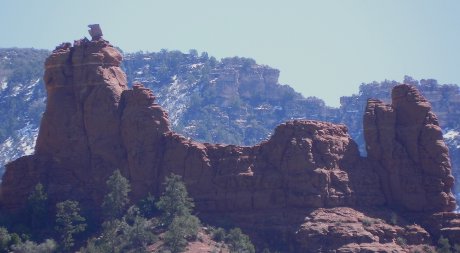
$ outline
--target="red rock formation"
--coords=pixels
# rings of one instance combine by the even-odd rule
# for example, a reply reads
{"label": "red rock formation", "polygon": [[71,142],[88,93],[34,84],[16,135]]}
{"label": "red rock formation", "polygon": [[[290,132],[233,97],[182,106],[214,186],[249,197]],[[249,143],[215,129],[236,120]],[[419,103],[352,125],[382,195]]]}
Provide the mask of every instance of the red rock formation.
{"label": "red rock formation", "polygon": [[451,169],[447,148],[442,137],[442,133],[436,117],[431,111],[430,103],[412,86],[406,85],[399,85],[394,88],[392,94],[392,105],[387,105],[377,100],[369,100],[364,118],[364,125],[366,145],[369,159],[373,161],[375,168],[379,174],[383,191],[388,204],[411,211],[453,211],[455,207],[455,199],[451,192],[454,180]]}
{"label": "red rock formation", "polygon": [[389,219],[387,210],[382,210],[365,213],[346,207],[341,208],[317,209],[310,213],[305,222],[300,227],[296,234],[296,238],[300,246],[298,252],[326,252],[332,250],[336,252],[409,252],[409,249],[403,245],[398,245],[398,238],[406,238],[409,245],[416,245],[425,244],[430,242],[430,236],[423,228],[418,225],[408,225],[401,221],[399,225],[395,225],[388,224]]}
{"label": "red rock formation", "polygon": [[100,187],[114,168],[124,167],[125,161],[125,151],[120,138],[120,120],[118,106],[122,91],[127,89],[125,73],[119,67],[122,59],[121,54],[106,41],[102,40],[89,41],[85,40],[76,41],[73,47],[68,43],[64,43],[55,49],[45,64],[45,74],[44,79],[48,95],[46,111],[43,116],[34,156],[21,158],[27,166],[17,166],[15,161],[8,166],[13,168],[5,176],[5,185],[9,185],[9,178],[16,179],[18,174],[27,175],[31,171],[38,176],[31,177],[25,176],[20,182],[12,181],[10,187],[2,187],[3,196],[17,196],[3,202],[7,208],[16,208],[22,205],[28,192],[36,183],[40,181],[47,185],[50,198],[55,201],[76,196],[87,202],[100,200]]}
{"label": "red rock formation", "polygon": [[[51,202],[75,198],[87,209],[98,210],[105,191],[105,180],[117,168],[131,181],[133,203],[149,193],[159,195],[163,178],[171,173],[182,175],[202,217],[216,223],[217,219],[228,218],[251,233],[262,245],[270,233],[280,234],[285,243],[294,243],[285,250],[315,251],[324,237],[339,238],[325,248],[342,252],[374,250],[387,248],[399,251],[405,250],[394,243],[398,235],[411,240],[410,244],[423,244],[429,242],[429,236],[423,228],[402,224],[400,229],[382,222],[370,228],[356,224],[369,215],[366,210],[377,207],[387,210],[385,204],[412,211],[450,211],[455,203],[450,192],[452,180],[447,152],[434,116],[430,111],[429,104],[413,89],[407,86],[395,88],[394,105],[389,107],[371,99],[365,118],[366,136],[369,158],[360,157],[356,144],[349,136],[345,126],[309,120],[296,120],[279,125],[270,139],[253,147],[198,143],[170,131],[167,113],[156,103],[153,93],[137,83],[128,91],[124,73],[120,70],[121,54],[108,43],[102,39],[76,41],[74,45],[64,44],[56,49],[46,62],[45,82],[48,94],[47,108],[43,118],[34,155],[21,158],[7,165],[1,186],[0,200],[3,207],[12,211],[23,206],[30,191],[39,181],[45,185]],[[385,221],[384,214],[378,213],[371,216]],[[327,222],[327,231],[322,230]],[[322,222],[327,215],[328,221]]]}

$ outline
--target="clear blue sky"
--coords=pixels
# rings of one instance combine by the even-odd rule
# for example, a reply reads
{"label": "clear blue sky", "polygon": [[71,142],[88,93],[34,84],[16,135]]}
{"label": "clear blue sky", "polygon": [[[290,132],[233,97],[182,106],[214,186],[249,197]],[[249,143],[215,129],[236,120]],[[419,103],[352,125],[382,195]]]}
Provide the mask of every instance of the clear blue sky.
{"label": "clear blue sky", "polygon": [[290,85],[305,96],[316,96],[325,100],[328,105],[338,105],[340,96],[356,93],[360,83],[390,79],[401,81],[406,74],[418,79],[425,78],[436,78],[442,83],[460,83],[460,0],[319,0],[315,1],[305,0],[234,0],[230,1],[208,0],[174,0],[162,1],[152,0],[110,1],[86,0],[70,1],[0,0],[0,47],[28,47],[52,49],[61,42],[87,37],[87,24],[100,23],[106,39],[126,51],[157,51],[163,48],[187,51],[193,47],[200,52],[205,51],[218,58],[233,56],[253,57],[259,63],[266,64],[281,70],[280,82]]}

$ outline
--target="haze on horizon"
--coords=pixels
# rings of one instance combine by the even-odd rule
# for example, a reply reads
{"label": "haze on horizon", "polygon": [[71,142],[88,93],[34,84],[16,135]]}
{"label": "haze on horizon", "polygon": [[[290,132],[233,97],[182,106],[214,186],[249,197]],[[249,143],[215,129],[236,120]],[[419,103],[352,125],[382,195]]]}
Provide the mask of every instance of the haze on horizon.
{"label": "haze on horizon", "polygon": [[458,64],[460,57],[460,1],[453,0],[435,1],[425,0],[387,1],[346,0],[310,1],[305,0],[279,1],[244,0],[226,1],[205,0],[195,1],[154,1],[150,0],[120,1],[84,0],[76,2],[54,1],[16,1],[0,0],[0,29],[2,36],[0,47],[29,47],[51,49],[62,42],[89,36],[87,32],[87,24],[99,23],[104,33],[104,38],[127,52],[141,51],[180,50],[186,52],[190,49],[196,49],[200,52],[205,51],[217,58],[237,56],[254,58],[259,64],[268,65],[281,70],[280,83],[288,84],[305,96],[316,96],[325,100],[328,105],[338,106],[340,96],[356,93],[361,83],[387,79],[401,81],[406,74],[416,79],[433,78],[442,83],[460,83]]}

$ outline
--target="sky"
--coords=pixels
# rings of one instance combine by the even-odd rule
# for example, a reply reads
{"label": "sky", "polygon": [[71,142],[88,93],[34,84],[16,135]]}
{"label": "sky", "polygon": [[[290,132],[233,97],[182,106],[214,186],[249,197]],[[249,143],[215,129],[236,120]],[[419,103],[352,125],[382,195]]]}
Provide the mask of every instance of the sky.
{"label": "sky", "polygon": [[340,96],[356,94],[360,84],[388,79],[402,81],[405,74],[418,79],[435,78],[441,83],[460,83],[460,0],[341,0],[234,0],[230,1],[212,0],[106,0],[87,0],[69,1],[47,0],[0,0],[0,47],[28,47],[50,49],[65,41],[71,41],[88,36],[88,24],[99,23],[106,39],[126,52],[145,51],[155,52],[162,49],[187,51],[192,48],[218,58],[238,56],[254,58],[259,64],[265,64],[280,70],[280,83],[289,85],[305,96],[315,96],[325,100],[329,106],[338,106]]}

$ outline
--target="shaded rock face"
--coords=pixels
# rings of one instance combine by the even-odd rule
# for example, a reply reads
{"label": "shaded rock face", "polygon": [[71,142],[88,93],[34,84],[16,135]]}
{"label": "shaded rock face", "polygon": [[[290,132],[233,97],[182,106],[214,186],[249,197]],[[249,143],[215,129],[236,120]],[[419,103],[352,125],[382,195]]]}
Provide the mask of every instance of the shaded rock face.
{"label": "shaded rock face", "polygon": [[[402,229],[413,233],[391,232],[397,228],[383,226],[370,231],[354,225],[355,233],[344,234],[350,224],[367,215],[354,209],[367,210],[377,207],[396,207],[402,212],[414,211],[428,216],[437,211],[452,211],[455,203],[450,190],[452,179],[447,149],[442,140],[439,127],[427,101],[412,87],[403,84],[394,89],[394,103],[391,107],[370,99],[364,120],[369,158],[360,157],[357,144],[349,137],[346,126],[312,120],[295,120],[279,125],[270,139],[254,146],[246,147],[195,142],[171,131],[167,113],[156,103],[154,94],[140,84],[134,84],[132,90],[127,89],[126,78],[120,68],[121,56],[108,42],[102,39],[76,41],[73,46],[68,43],[56,48],[46,62],[45,83],[48,95],[47,107],[42,120],[34,155],[23,157],[7,165],[1,186],[0,199],[3,208],[13,210],[21,208],[35,185],[39,182],[44,184],[52,203],[68,199],[78,200],[87,209],[98,211],[105,192],[105,182],[115,169],[120,169],[132,184],[131,199],[133,203],[150,193],[159,196],[164,177],[172,173],[182,175],[202,217],[211,222],[227,217],[260,240],[260,244],[267,243],[267,230],[283,235],[282,241],[293,244],[284,249],[290,251],[307,250],[304,242],[321,243],[320,238],[330,234],[306,222],[305,217],[317,223],[324,212],[336,217],[341,213],[351,215],[343,224],[334,218],[329,222],[335,226],[331,231],[335,236],[349,238],[330,245],[328,249],[344,248],[343,252],[356,252],[383,248],[390,244],[397,251],[404,250],[393,243],[398,234],[407,238],[414,237],[413,245],[429,242],[430,236],[422,227],[411,230],[406,224]],[[379,238],[385,233],[385,240]]]}
{"label": "shaded rock face", "polygon": [[454,180],[448,155],[448,150],[443,140],[442,132],[436,117],[431,111],[430,103],[412,86],[406,85],[399,85],[394,88],[392,94],[392,105],[388,105],[376,100],[369,99],[364,118],[364,131],[368,156],[375,164],[376,171],[379,175],[382,188],[388,204],[412,211],[451,211],[455,209],[455,199],[451,192]]}

